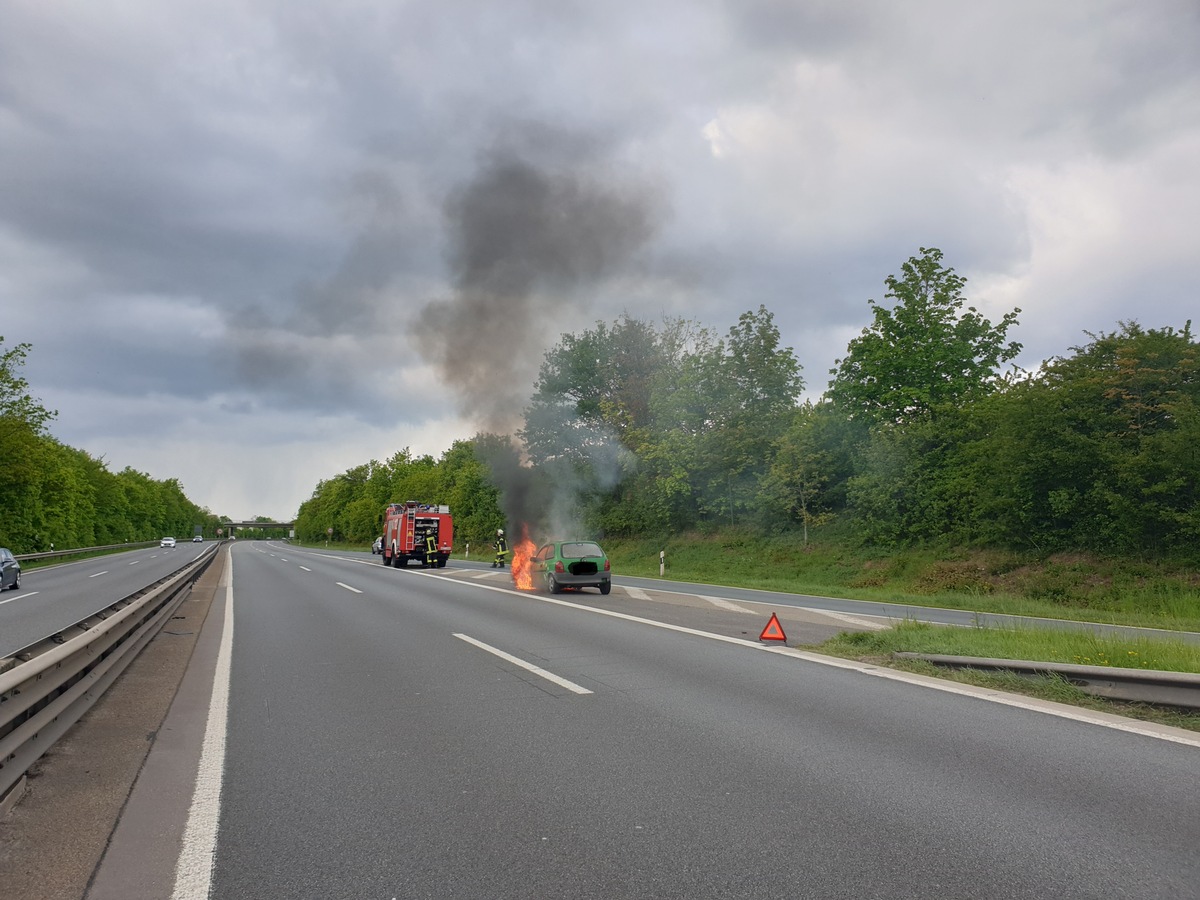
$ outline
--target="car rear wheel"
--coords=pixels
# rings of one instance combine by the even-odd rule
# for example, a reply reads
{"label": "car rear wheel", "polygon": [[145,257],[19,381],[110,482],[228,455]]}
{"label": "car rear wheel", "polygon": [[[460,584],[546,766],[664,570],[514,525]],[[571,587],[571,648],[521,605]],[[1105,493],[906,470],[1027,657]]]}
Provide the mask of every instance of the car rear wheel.
{"label": "car rear wheel", "polygon": [[600,593],[603,595],[609,595],[611,588],[611,582],[602,582],[599,587]]}

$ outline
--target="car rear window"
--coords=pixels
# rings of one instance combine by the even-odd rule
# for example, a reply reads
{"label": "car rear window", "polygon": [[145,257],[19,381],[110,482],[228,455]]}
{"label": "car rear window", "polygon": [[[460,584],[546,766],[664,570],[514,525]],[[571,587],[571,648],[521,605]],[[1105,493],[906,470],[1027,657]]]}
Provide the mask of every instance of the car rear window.
{"label": "car rear window", "polygon": [[593,542],[571,542],[562,544],[562,554],[563,558],[577,559],[589,557],[602,557],[604,554],[599,545]]}

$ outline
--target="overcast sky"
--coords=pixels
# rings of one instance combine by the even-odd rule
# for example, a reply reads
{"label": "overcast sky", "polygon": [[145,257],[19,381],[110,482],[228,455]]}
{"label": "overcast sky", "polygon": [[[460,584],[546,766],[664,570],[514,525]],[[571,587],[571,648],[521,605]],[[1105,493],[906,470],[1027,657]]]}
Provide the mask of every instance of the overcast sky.
{"label": "overcast sky", "polygon": [[765,304],[803,366],[809,396],[819,396],[847,343],[871,321],[868,299],[883,300],[885,278],[922,247],[938,247],[967,282],[967,298],[994,321],[1016,306],[1027,369],[1125,321],[1181,328],[1200,303],[1200,1],[1015,0],[874,2],[783,0],[476,0],[0,0],[0,336],[34,345],[25,373],[34,394],[59,414],[51,433],[119,471],[129,465],[158,479],[179,478],[189,498],[219,515],[292,517],[320,480],[405,448],[438,456],[456,439],[510,425],[530,391],[538,362],[559,336],[626,313],[652,321],[685,315],[724,334],[741,313]]}

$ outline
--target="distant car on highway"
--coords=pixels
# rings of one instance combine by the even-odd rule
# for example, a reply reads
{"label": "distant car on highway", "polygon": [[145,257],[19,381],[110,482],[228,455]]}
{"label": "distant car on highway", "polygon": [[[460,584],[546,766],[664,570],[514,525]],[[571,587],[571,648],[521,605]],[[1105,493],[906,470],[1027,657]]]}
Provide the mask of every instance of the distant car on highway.
{"label": "distant car on highway", "polygon": [[0,548],[0,590],[7,589],[16,590],[20,588],[21,567],[19,562],[8,548]]}
{"label": "distant car on highway", "polygon": [[376,538],[372,546],[372,554],[381,554],[382,550],[383,538],[382,537]]}
{"label": "distant car on highway", "polygon": [[173,537],[163,537],[160,542],[160,547],[165,548],[176,548],[176,539]]}
{"label": "distant car on highway", "polygon": [[576,589],[584,587],[597,587],[601,594],[607,595],[611,589],[610,563],[601,547],[595,541],[553,541],[542,546],[532,558],[533,578],[541,577],[547,589],[552,593],[559,593],[566,589]]}
{"label": "distant car on highway", "polygon": [[200,535],[194,535],[193,539],[191,540],[194,542],[203,542],[203,537]]}

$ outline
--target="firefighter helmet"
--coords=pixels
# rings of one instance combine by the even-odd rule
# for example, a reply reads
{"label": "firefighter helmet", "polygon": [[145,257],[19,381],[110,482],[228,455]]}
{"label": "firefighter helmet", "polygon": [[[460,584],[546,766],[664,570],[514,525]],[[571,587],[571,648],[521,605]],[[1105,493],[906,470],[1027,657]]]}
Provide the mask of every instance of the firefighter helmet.
{"label": "firefighter helmet", "polygon": [[498,529],[497,532],[497,536],[502,536],[505,534],[504,533],[503,529]]}

